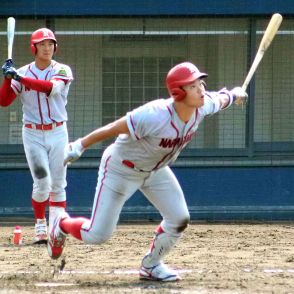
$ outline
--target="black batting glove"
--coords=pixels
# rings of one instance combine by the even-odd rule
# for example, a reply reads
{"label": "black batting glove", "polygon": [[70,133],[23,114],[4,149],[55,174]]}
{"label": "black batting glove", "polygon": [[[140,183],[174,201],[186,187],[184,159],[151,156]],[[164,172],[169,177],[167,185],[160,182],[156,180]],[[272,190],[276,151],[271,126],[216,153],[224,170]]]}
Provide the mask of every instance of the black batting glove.
{"label": "black batting glove", "polygon": [[17,73],[17,70],[13,67],[8,67],[3,70],[3,73],[6,79],[13,79],[17,81],[20,81],[21,80],[21,76]]}
{"label": "black batting glove", "polygon": [[5,62],[6,67],[14,67],[14,64],[12,59],[7,59]]}
{"label": "black batting glove", "polygon": [[4,72],[5,71],[9,68],[12,67],[14,67],[14,63],[13,63],[12,59],[7,59],[3,65],[2,66],[2,70],[4,75],[5,75]]}

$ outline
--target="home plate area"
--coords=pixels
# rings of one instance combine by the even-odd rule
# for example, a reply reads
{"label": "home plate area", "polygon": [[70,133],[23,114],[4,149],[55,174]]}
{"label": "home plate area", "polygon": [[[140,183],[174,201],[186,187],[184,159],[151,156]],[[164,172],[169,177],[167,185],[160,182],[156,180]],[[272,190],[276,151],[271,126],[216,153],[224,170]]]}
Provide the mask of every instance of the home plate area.
{"label": "home plate area", "polygon": [[151,222],[144,224],[120,224],[111,239],[104,244],[94,245],[87,245],[70,237],[67,240],[63,255],[60,259],[54,260],[50,259],[48,255],[46,245],[33,245],[29,242],[33,239],[33,225],[27,224],[22,225],[24,245],[19,246],[11,245],[11,237],[15,224],[0,224],[0,272],[1,286],[0,293],[49,293],[99,293],[164,293],[285,293],[290,293],[294,292],[293,280],[294,276],[294,237],[292,225],[283,223],[272,224],[268,223],[260,224],[214,224],[194,223],[190,225],[174,250],[170,252],[165,261],[169,267],[178,270],[182,280],[175,282],[166,282],[144,281],[140,280],[138,272],[142,258],[147,251],[153,236],[153,232],[157,224]]}

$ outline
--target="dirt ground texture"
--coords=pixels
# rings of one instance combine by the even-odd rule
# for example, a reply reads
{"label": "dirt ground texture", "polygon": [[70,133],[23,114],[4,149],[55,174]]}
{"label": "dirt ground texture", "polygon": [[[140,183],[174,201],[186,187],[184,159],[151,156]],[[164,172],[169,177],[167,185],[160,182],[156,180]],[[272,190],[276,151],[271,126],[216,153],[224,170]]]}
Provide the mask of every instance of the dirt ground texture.
{"label": "dirt ground texture", "polygon": [[148,248],[157,223],[137,224],[120,224],[112,238],[104,244],[96,245],[86,245],[72,237],[68,237],[63,256],[57,260],[50,260],[45,245],[30,245],[33,235],[33,224],[22,224],[22,232],[24,240],[24,246],[15,246],[10,243],[16,223],[6,224],[0,222],[0,294],[7,293],[174,293],[294,293],[294,224],[288,223],[268,224],[220,224],[194,223],[189,226],[177,247],[166,257],[166,262],[170,267],[180,270],[182,281],[170,283],[142,281],[138,277],[138,271],[141,260]]}

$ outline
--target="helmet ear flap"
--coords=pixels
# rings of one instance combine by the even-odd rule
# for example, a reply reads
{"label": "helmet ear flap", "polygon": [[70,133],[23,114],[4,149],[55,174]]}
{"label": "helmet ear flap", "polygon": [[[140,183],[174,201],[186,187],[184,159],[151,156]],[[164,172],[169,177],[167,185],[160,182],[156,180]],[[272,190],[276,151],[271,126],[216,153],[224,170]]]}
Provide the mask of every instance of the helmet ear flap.
{"label": "helmet ear flap", "polygon": [[174,97],[175,101],[179,101],[185,98],[186,97],[186,93],[184,89],[182,87],[191,83],[198,79],[205,77],[207,77],[207,74],[205,73],[200,72],[197,67],[193,64],[189,62],[183,62],[173,67],[168,73],[166,77],[166,86],[168,90],[170,95]]}
{"label": "helmet ear flap", "polygon": [[186,95],[186,93],[182,88],[178,87],[171,89],[171,94],[174,98],[175,101],[179,101],[184,99]]}
{"label": "helmet ear flap", "polygon": [[34,56],[36,53],[36,49],[35,44],[32,43],[30,46],[31,48],[31,50]]}

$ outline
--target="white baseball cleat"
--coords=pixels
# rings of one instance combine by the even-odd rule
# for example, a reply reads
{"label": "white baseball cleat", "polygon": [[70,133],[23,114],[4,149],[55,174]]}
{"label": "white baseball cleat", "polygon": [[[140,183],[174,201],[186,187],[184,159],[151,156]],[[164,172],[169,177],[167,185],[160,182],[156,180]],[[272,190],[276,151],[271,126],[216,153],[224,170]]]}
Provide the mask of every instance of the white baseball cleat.
{"label": "white baseball cleat", "polygon": [[159,264],[149,268],[145,267],[142,265],[139,272],[140,278],[141,279],[143,280],[160,281],[166,282],[177,281],[181,280],[181,278],[178,274],[177,271],[170,269],[163,263],[159,263]]}
{"label": "white baseball cleat", "polygon": [[62,219],[69,217],[68,213],[64,212],[58,214],[55,219],[54,219],[52,228],[50,232],[49,233],[48,245],[47,246],[49,256],[53,259],[56,259],[60,257],[63,251],[65,241],[66,241],[67,234],[64,233],[60,228],[59,224]]}
{"label": "white baseball cleat", "polygon": [[34,243],[37,244],[42,244],[47,243],[47,223],[46,219],[37,219],[35,225],[35,234]]}

